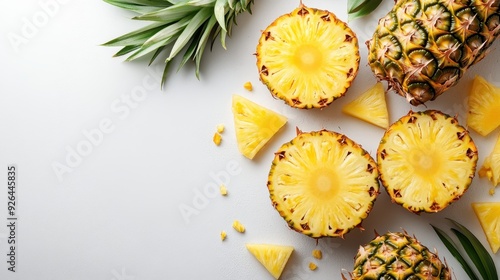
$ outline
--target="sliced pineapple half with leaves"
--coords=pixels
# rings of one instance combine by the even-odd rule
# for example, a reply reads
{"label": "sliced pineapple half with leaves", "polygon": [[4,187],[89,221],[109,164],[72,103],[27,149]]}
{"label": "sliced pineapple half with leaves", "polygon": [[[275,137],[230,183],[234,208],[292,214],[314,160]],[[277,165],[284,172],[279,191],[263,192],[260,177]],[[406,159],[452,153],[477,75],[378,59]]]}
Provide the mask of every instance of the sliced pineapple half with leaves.
{"label": "sliced pineapple half with leaves", "polygon": [[346,105],[342,108],[342,112],[349,115],[354,117],[385,129],[389,128],[389,115],[387,106],[384,86],[381,82],[377,82],[375,85],[370,88],[364,93]]}
{"label": "sliced pineapple half with leaves", "polygon": [[239,151],[246,157],[252,160],[260,150],[287,122],[287,118],[275,112],[249,100],[239,95],[233,95],[232,102],[232,108],[236,137]]}
{"label": "sliced pineapple half with leaves", "polygon": [[500,202],[475,202],[477,203],[472,203],[472,207],[478,219],[485,234],[492,251],[495,255],[497,253],[500,247]]}
{"label": "sliced pineapple half with leaves", "polygon": [[298,8],[288,14],[280,16],[263,31],[257,47],[257,66],[260,74],[260,78],[274,96],[283,100],[290,106],[298,108],[319,108],[327,106],[336,99],[344,95],[358,73],[360,56],[359,51],[358,40],[355,34],[348,26],[329,11],[306,7],[302,3]]}
{"label": "sliced pineapple half with leaves", "polygon": [[457,119],[435,110],[416,112],[411,111],[389,127],[379,145],[377,152],[378,165],[381,182],[394,202],[415,213],[426,212],[432,213],[440,211],[461,197],[468,189],[474,177],[478,158],[477,148],[468,131],[458,123]]}
{"label": "sliced pineapple half with leaves", "polygon": [[500,184],[500,133],[496,142],[492,152],[486,157],[478,173],[479,177],[486,177],[492,184],[495,187]]}
{"label": "sliced pineapple half with leaves", "polygon": [[269,173],[267,185],[272,203],[275,208],[293,230],[314,238],[329,237],[342,237],[352,229],[356,227],[361,227],[361,223],[368,215],[379,193],[378,173],[375,161],[361,146],[344,135],[331,131],[324,130],[306,133],[298,131],[298,135],[291,141],[283,145],[276,153]]}
{"label": "sliced pineapple half with leaves", "polygon": [[473,80],[471,90],[470,88],[468,103],[469,109],[467,117],[467,125],[482,136],[486,136],[498,127],[500,126],[500,88],[492,84],[480,76],[476,76]]}
{"label": "sliced pineapple half with leaves", "polygon": [[294,250],[294,247],[290,246],[269,244],[246,244],[246,247],[254,256],[269,272],[275,279],[279,279],[290,257]]}

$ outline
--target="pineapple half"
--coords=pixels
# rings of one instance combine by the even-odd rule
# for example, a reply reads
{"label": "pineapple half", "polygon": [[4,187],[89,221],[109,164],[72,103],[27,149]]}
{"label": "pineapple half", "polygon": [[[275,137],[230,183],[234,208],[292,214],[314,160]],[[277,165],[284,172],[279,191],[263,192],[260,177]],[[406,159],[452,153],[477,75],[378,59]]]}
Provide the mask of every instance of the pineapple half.
{"label": "pineapple half", "polygon": [[500,87],[495,86],[487,81],[482,76],[476,76],[473,80],[471,90],[470,88],[468,103],[469,109],[467,117],[467,125],[482,136],[486,136],[498,127],[500,126]]}
{"label": "pineapple half", "polygon": [[362,147],[344,135],[325,130],[315,132],[303,133],[299,131],[298,135],[291,141],[283,145],[276,153],[270,170],[267,184],[273,206],[286,221],[290,227],[296,231],[314,238],[330,236],[335,237],[342,237],[354,227],[360,227],[361,223],[368,215],[379,192],[378,172],[375,161]]}
{"label": "pineapple half", "polygon": [[381,182],[394,202],[415,213],[426,212],[438,212],[460,198],[466,191],[470,185],[474,176],[478,158],[477,149],[467,130],[459,124],[457,119],[434,110],[419,112],[410,112],[401,118],[386,131],[380,143],[377,151],[378,165]]}
{"label": "pineapple half", "polygon": [[478,219],[485,234],[492,251],[494,254],[497,253],[500,247],[500,202],[475,202],[477,203],[472,203],[472,207]]}
{"label": "pineapple half", "polygon": [[290,106],[298,108],[318,108],[325,107],[338,98],[344,95],[358,73],[360,56],[359,51],[358,40],[354,32],[331,12],[307,7],[302,4],[297,9],[278,18],[263,31],[257,47],[257,66],[260,74],[260,78],[274,96],[283,100]]}
{"label": "pineapple half", "polygon": [[[485,159],[478,173],[479,177],[487,177],[494,187],[500,184],[500,133],[493,150]],[[500,212],[499,215],[500,217]]]}
{"label": "pineapple half", "polygon": [[287,123],[287,118],[269,109],[263,107],[239,95],[233,95],[232,102],[232,108],[236,137],[239,150],[246,158],[253,159],[263,146]]}
{"label": "pineapple half", "polygon": [[342,112],[349,115],[369,123],[385,129],[389,128],[389,115],[386,101],[385,92],[384,88],[381,82],[377,82],[377,83],[360,96],[354,100],[347,104],[342,108]]}
{"label": "pineapple half", "polygon": [[386,80],[393,89],[400,95],[406,98],[413,105],[419,105],[434,99],[457,83],[467,70],[485,56],[489,48],[500,33],[500,0],[397,0],[392,10],[385,17],[381,18],[372,38],[367,44],[369,49],[368,61],[376,77],[381,80]]}
{"label": "pineapple half", "polygon": [[450,269],[439,259],[437,254],[431,252],[428,248],[424,246],[414,237],[409,236],[406,232],[400,232],[392,233],[390,232],[377,237],[367,244],[360,247],[355,258],[354,269],[351,275],[353,280],[383,279],[400,280],[415,279],[438,280],[452,280]]}
{"label": "pineapple half", "polygon": [[290,257],[294,250],[294,247],[290,246],[279,245],[269,244],[246,244],[247,250],[252,253],[257,260],[262,264],[275,279],[279,279]]}

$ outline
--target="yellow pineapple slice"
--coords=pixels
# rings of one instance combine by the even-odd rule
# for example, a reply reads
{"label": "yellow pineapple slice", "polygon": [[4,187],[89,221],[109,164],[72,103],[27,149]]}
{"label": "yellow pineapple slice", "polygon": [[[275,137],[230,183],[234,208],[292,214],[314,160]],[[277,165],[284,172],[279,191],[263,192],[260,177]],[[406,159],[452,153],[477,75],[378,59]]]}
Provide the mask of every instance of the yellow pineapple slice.
{"label": "yellow pineapple slice", "polygon": [[289,258],[294,250],[292,246],[277,245],[269,244],[247,244],[246,247],[255,257],[270,273],[275,279],[279,279],[286,265]]}
{"label": "yellow pineapple slice", "polygon": [[273,111],[263,107],[239,95],[234,95],[232,101],[232,109],[234,117],[235,132],[239,150],[244,156],[252,160],[262,147],[287,123],[287,118]]}
{"label": "yellow pineapple slice", "polygon": [[377,83],[360,96],[343,107],[342,110],[344,113],[359,119],[380,127],[386,129],[389,127],[389,115],[385,95],[385,91],[382,82],[377,82]]}
{"label": "yellow pineapple slice", "polygon": [[500,202],[477,202],[472,204],[473,209],[477,217],[486,236],[488,242],[494,254],[497,252],[500,247]]}
{"label": "yellow pineapple slice", "polygon": [[500,133],[493,150],[485,159],[481,168],[478,173],[480,177],[487,177],[490,182],[495,186],[500,185]]}
{"label": "yellow pineapple slice", "polygon": [[469,95],[468,105],[469,103],[469,110],[467,118],[467,122],[468,126],[481,135],[486,136],[494,130],[500,125],[500,87],[495,86],[487,81],[483,77],[475,76]]}

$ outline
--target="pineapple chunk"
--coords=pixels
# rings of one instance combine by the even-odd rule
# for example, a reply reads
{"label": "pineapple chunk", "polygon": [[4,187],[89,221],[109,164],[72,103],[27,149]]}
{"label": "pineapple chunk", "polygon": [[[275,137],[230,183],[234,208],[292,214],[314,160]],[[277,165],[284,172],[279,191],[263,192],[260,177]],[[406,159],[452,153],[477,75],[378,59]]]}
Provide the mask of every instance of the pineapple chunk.
{"label": "pineapple chunk", "polygon": [[245,228],[243,224],[241,224],[241,222],[237,220],[235,220],[232,225],[232,226],[236,231],[240,233],[244,233],[245,232]]}
{"label": "pineapple chunk", "polygon": [[469,93],[469,101],[468,99],[469,111],[467,117],[467,122],[468,126],[481,135],[486,136],[494,130],[500,125],[500,119],[499,115],[500,109],[500,87],[497,87],[487,81],[482,77],[476,76],[473,81],[472,87]]}
{"label": "pineapple chunk", "polygon": [[312,256],[315,258],[320,260],[321,258],[322,260],[322,251],[318,249],[316,249],[312,251]]}
{"label": "pineapple chunk", "polygon": [[220,235],[221,241],[224,241],[227,237],[227,235],[226,231],[221,231]]}
{"label": "pineapple chunk", "polygon": [[389,125],[389,115],[385,95],[385,91],[383,86],[381,82],[377,82],[377,83],[356,99],[344,106],[342,110],[344,113],[382,128],[387,129]]}
{"label": "pineapple chunk", "polygon": [[226,186],[222,184],[221,186],[220,184],[220,193],[222,196],[226,196],[228,193]]}
{"label": "pineapple chunk", "polygon": [[219,133],[219,134],[224,132],[225,128],[226,127],[222,124],[218,124],[220,125],[217,125],[216,130],[217,128],[217,133]]}
{"label": "pineapple chunk", "polygon": [[243,86],[246,90],[251,91],[253,90],[253,86],[251,82],[247,81],[249,82],[246,82]]}
{"label": "pineapple chunk", "polygon": [[309,264],[309,268],[312,272],[313,271],[317,269],[317,265],[315,263],[311,262]]}
{"label": "pineapple chunk", "polygon": [[216,132],[213,137],[213,141],[215,145],[219,146],[220,145],[222,140],[222,136],[218,133]]}
{"label": "pineapple chunk", "polygon": [[246,247],[255,257],[271,274],[275,279],[279,279],[286,265],[288,260],[292,253],[294,249],[292,246],[288,246],[267,244],[247,244]]}
{"label": "pineapple chunk", "polygon": [[232,101],[232,109],[234,117],[234,121],[237,141],[239,150],[244,156],[250,159],[253,159],[263,146],[285,125],[287,121],[286,117],[274,112],[238,95],[234,95]]}
{"label": "pineapple chunk", "polygon": [[472,204],[473,209],[477,217],[486,236],[488,242],[494,254],[497,252],[500,247],[500,202],[477,202]]}
{"label": "pineapple chunk", "polygon": [[487,177],[490,182],[495,186],[500,185],[500,133],[499,135],[494,148],[490,155],[486,157],[481,168],[478,173],[480,177]]}

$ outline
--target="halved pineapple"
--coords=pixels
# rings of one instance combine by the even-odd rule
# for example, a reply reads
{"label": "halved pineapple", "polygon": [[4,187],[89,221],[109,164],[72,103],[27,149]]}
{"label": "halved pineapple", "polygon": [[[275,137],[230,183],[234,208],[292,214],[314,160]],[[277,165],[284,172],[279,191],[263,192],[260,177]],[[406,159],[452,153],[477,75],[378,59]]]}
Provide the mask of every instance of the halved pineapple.
{"label": "halved pineapple", "polygon": [[469,109],[467,117],[467,125],[482,136],[486,136],[498,127],[500,126],[500,87],[495,86],[487,81],[482,76],[476,76],[473,81],[469,94],[469,99],[468,101]]}
{"label": "halved pineapple", "polygon": [[494,254],[496,253],[500,247],[500,202],[475,202],[477,203],[472,203],[472,207],[477,217],[486,236],[488,242]]}
{"label": "halved pineapple", "polygon": [[275,279],[279,279],[291,255],[294,250],[294,247],[290,246],[267,244],[246,244],[246,247],[255,257],[271,274]]}
{"label": "halved pineapple", "polygon": [[232,110],[234,118],[235,131],[239,150],[245,157],[252,159],[269,140],[287,123],[287,118],[273,111],[263,107],[245,98],[238,95],[233,95],[232,102]]}
{"label": "halved pineapple", "polygon": [[470,185],[474,176],[478,157],[476,147],[467,130],[459,124],[457,119],[434,110],[419,112],[410,112],[401,118],[388,129],[381,140],[377,151],[380,180],[395,203],[399,204],[414,213],[425,212],[438,212],[460,198],[466,191]]}
{"label": "halved pineapple", "polygon": [[286,143],[275,153],[267,183],[273,206],[286,221],[290,227],[296,231],[314,238],[330,236],[337,237],[342,237],[354,227],[360,227],[361,222],[367,217],[379,192],[378,173],[374,159],[359,145],[344,135],[334,132],[323,130],[315,132],[304,133],[300,132],[291,142]]}
{"label": "halved pineapple", "polygon": [[290,106],[300,108],[319,108],[327,106],[336,99],[344,95],[358,73],[360,56],[359,51],[358,40],[354,32],[331,12],[307,7],[301,4],[297,9],[278,18],[262,32],[256,52],[257,58],[257,66],[260,73],[260,79],[268,88],[274,96],[283,100]]}
{"label": "halved pineapple", "polygon": [[342,108],[342,112],[382,128],[387,129],[389,125],[389,115],[386,100],[384,87],[381,82],[377,82],[377,83],[360,96],[354,100],[347,104]]}
{"label": "halved pineapple", "polygon": [[495,186],[500,185],[500,133],[493,150],[485,159],[481,168],[478,173],[480,177],[487,177],[490,182]]}

